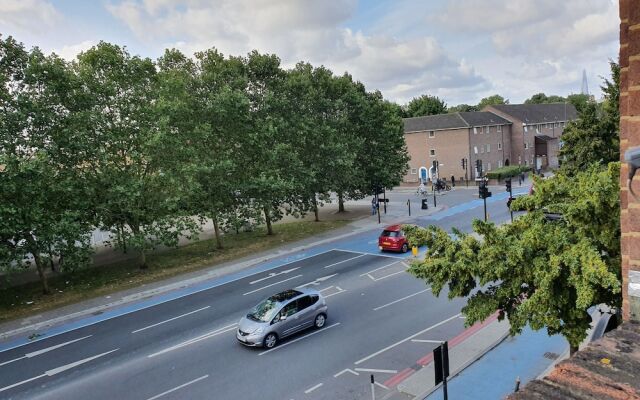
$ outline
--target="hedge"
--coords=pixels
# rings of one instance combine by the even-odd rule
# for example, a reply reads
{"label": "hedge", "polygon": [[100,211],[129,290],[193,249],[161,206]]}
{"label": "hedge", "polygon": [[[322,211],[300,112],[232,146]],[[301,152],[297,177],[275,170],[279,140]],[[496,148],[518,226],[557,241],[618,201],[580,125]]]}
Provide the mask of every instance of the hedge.
{"label": "hedge", "polygon": [[498,179],[498,180],[511,177],[517,176],[523,172],[527,172],[531,170],[531,166],[520,166],[517,165],[513,166],[506,166],[486,173],[486,177],[490,179]]}

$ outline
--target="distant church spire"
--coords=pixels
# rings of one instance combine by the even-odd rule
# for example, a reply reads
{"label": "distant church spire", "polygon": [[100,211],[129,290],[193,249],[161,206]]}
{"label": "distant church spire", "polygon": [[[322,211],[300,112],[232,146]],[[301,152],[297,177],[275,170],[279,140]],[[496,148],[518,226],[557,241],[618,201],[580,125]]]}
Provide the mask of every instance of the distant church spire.
{"label": "distant church spire", "polygon": [[581,90],[581,94],[588,95],[589,95],[588,85],[587,80],[586,71],[587,70],[583,69],[582,83]]}

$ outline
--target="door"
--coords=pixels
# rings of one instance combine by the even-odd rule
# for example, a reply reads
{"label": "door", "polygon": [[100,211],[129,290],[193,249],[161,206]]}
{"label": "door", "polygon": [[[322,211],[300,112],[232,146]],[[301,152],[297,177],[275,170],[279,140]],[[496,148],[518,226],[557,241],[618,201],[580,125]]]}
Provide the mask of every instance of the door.
{"label": "door", "polygon": [[299,323],[296,317],[297,311],[297,301],[295,300],[285,306],[280,312],[280,316],[285,315],[287,319],[283,320],[280,320],[279,324],[281,325],[278,329],[280,336],[288,336],[294,333],[299,327]]}
{"label": "door", "polygon": [[312,326],[314,324],[315,314],[315,307],[311,306],[317,301],[318,297],[316,296],[305,296],[297,300],[298,313],[297,314],[300,325],[299,324],[300,329],[305,329]]}

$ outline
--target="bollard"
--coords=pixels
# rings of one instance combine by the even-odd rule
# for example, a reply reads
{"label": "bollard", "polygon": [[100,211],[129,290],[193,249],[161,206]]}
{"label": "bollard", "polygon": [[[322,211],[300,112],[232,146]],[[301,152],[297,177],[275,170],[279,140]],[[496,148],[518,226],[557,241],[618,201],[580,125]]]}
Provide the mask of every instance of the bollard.
{"label": "bollard", "polygon": [[371,380],[371,384],[372,400],[375,400],[375,388],[374,384],[375,380],[374,381],[374,376],[372,373],[370,377]]}
{"label": "bollard", "polygon": [[413,246],[412,249],[412,253],[414,257],[417,257],[418,253],[418,248],[417,246]]}
{"label": "bollard", "polygon": [[516,379],[515,388],[514,392],[518,392],[519,391],[520,383],[519,375]]}

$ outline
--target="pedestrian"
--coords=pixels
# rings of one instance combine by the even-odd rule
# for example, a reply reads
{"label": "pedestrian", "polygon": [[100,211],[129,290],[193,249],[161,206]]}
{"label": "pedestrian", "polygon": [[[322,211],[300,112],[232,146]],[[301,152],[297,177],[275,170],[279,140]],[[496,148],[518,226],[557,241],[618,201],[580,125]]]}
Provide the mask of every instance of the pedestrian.
{"label": "pedestrian", "polygon": [[455,181],[455,177],[453,174],[451,177],[452,187],[455,187],[456,186]]}
{"label": "pedestrian", "polygon": [[372,199],[371,203],[372,207],[372,215],[375,215],[377,211],[377,203],[375,195]]}

